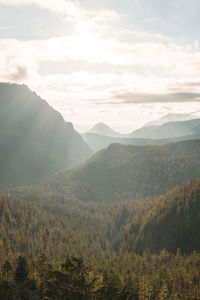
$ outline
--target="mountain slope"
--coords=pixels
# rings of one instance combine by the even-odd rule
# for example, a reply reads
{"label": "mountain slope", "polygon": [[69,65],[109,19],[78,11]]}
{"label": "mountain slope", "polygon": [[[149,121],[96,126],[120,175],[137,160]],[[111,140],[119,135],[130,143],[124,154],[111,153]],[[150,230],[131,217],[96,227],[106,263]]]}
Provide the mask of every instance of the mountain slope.
{"label": "mountain slope", "polygon": [[88,158],[92,153],[89,147],[83,140],[79,134],[75,131],[70,123],[66,123],[60,114],[52,108],[43,100],[33,92],[30,91],[25,85],[21,86],[13,84],[0,83],[0,139],[1,143],[0,152],[0,187],[8,186],[37,183],[43,178],[52,174],[56,171],[74,166]]}
{"label": "mountain slope", "polygon": [[200,177],[200,140],[195,140],[161,145],[135,146],[128,146],[116,144],[112,144],[106,149],[99,152],[85,163],[78,167],[68,171],[60,172],[45,182],[45,188],[64,194],[69,193],[83,201],[111,201],[121,199],[148,197],[155,196],[163,193],[170,189],[174,188],[177,184],[181,184],[195,177]]}
{"label": "mountain slope", "polygon": [[194,181],[178,187],[157,199],[153,207],[144,218],[136,243],[135,249],[140,252],[144,251],[145,249],[149,249],[153,252],[159,252],[164,248],[169,251],[175,253],[178,247],[183,252],[190,252],[194,250],[200,251],[200,242],[199,238],[200,232],[200,214],[199,216],[200,208],[200,179],[193,180]]}
{"label": "mountain slope", "polygon": [[141,138],[158,139],[173,138],[199,134],[200,128],[200,119],[194,119],[194,120],[175,122],[171,122],[164,124],[160,126],[155,126],[143,127],[139,129],[138,129],[131,134],[132,138]]}

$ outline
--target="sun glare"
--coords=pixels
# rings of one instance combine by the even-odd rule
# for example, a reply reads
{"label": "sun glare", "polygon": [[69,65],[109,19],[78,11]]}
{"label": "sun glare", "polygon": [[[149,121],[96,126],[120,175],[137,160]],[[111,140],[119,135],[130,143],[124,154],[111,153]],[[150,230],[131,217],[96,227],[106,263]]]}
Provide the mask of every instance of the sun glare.
{"label": "sun glare", "polygon": [[86,60],[92,63],[93,62],[101,63],[102,62],[108,61],[110,56],[112,55],[112,51],[110,43],[108,40],[104,40],[99,38],[94,34],[90,32],[88,32],[74,37],[74,39],[76,46],[74,50],[74,55],[76,55],[78,59],[79,58]]}

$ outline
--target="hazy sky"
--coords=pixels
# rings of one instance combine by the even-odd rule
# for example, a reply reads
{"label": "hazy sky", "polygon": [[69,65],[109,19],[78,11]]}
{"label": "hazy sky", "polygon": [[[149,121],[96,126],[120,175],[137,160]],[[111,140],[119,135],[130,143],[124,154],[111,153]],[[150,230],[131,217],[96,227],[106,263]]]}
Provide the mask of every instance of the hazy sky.
{"label": "hazy sky", "polygon": [[82,0],[78,1],[66,0],[0,0],[0,80],[26,84],[49,102],[56,109],[62,113],[65,119],[77,124],[90,125],[103,121],[115,129],[123,131],[131,131],[136,127],[170,112],[183,113],[194,112],[200,110],[200,0]]}

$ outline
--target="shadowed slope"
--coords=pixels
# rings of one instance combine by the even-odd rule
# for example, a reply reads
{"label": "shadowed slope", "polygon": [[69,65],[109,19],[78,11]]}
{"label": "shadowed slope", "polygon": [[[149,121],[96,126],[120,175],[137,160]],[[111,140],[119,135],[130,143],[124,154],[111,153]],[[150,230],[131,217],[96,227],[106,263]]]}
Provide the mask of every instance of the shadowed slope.
{"label": "shadowed slope", "polygon": [[0,149],[0,187],[24,184],[37,183],[45,177],[50,175],[59,170],[71,167],[78,164],[88,158],[93,153],[77,132],[73,128],[71,124],[65,122],[61,115],[52,108],[43,100],[33,92],[31,92],[25,85],[21,86],[13,84],[0,83],[0,140],[1,144]]}

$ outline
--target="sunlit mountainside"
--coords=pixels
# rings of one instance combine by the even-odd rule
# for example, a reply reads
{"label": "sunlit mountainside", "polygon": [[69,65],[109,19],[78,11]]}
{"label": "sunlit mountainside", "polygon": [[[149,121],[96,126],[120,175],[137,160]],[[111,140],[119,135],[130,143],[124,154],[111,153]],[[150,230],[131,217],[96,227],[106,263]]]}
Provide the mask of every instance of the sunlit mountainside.
{"label": "sunlit mountainside", "polygon": [[93,154],[88,145],[84,142],[80,135],[75,131],[70,123],[66,123],[61,115],[51,107],[35,93],[30,91],[27,86],[2,83],[0,85],[0,138],[1,142],[0,153],[0,160],[1,164],[0,173],[0,187],[8,186],[39,183],[37,182],[59,170],[71,167],[80,163]]}

